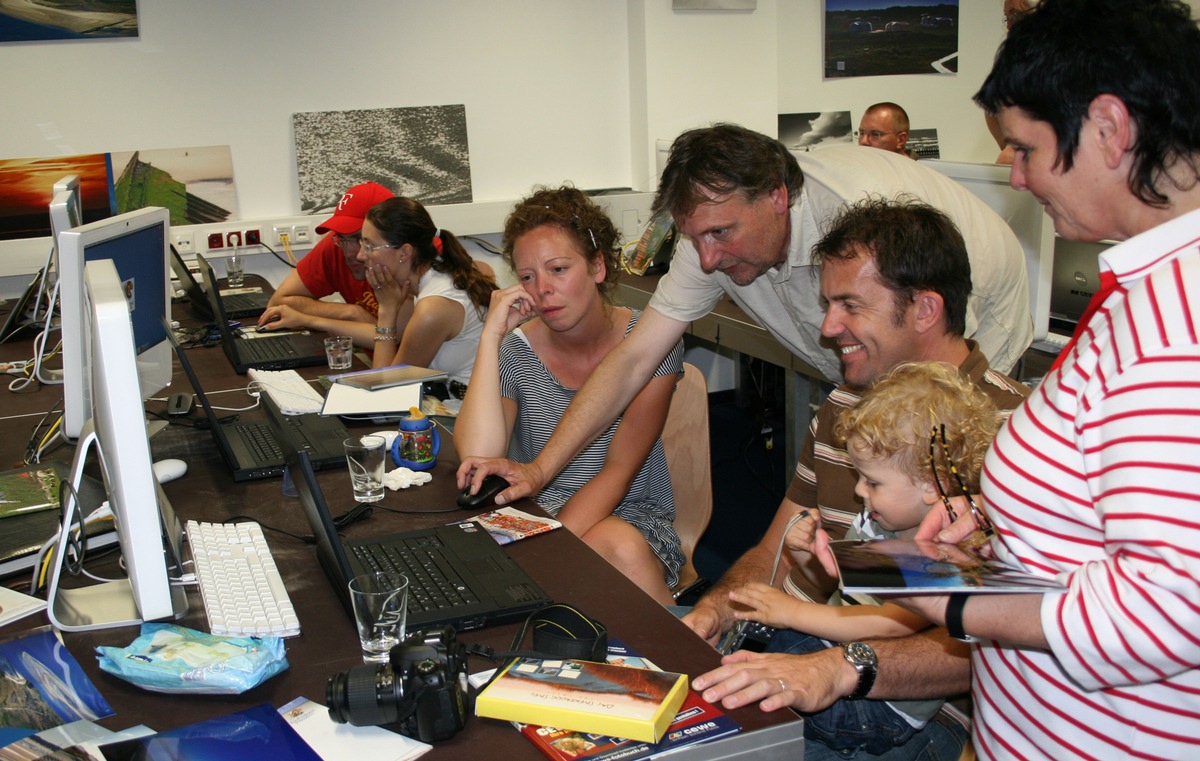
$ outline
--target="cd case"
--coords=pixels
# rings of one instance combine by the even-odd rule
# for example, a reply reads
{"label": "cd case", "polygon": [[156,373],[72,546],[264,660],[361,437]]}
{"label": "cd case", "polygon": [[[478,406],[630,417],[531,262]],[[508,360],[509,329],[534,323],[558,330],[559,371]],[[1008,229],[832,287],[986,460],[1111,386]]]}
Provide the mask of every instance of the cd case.
{"label": "cd case", "polygon": [[836,541],[829,544],[838,564],[842,590],[847,595],[862,594],[878,595],[899,594],[947,594],[957,592],[980,593],[1041,593],[1064,590],[1065,586],[1053,579],[1030,574],[983,555],[974,549],[956,545],[893,539],[866,541]]}

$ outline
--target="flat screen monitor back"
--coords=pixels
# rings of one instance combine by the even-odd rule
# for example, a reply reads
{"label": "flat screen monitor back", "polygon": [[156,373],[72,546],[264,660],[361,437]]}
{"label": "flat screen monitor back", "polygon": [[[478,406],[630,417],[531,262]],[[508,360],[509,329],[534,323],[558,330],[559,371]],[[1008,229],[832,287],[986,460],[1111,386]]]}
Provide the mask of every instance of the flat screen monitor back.
{"label": "flat screen monitor back", "polygon": [[92,415],[89,384],[88,349],[84,340],[87,317],[82,307],[84,302],[83,272],[85,263],[101,259],[112,259],[129,301],[142,399],[146,399],[165,389],[172,380],[172,353],[162,320],[170,321],[171,291],[169,233],[169,211],[159,207],[148,207],[67,230],[59,236],[60,303],[63,329],[64,412],[63,435],[77,439],[85,421]]}
{"label": "flat screen monitor back", "polygon": [[1018,191],[1010,186],[1011,167],[991,164],[978,164],[925,159],[921,164],[932,168],[958,182],[979,198],[1008,223],[1021,245],[1025,256],[1033,322],[1033,342],[1040,341],[1048,335],[1050,322],[1050,299],[1054,260],[1055,237],[1053,224],[1035,197],[1026,191]]}

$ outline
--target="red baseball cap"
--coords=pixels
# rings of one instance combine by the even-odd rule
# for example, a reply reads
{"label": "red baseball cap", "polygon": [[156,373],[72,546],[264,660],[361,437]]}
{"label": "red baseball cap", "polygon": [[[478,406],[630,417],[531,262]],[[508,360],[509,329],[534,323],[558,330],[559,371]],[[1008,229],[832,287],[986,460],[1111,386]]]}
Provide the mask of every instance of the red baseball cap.
{"label": "red baseball cap", "polygon": [[344,193],[333,216],[316,228],[318,235],[332,231],[342,235],[353,235],[360,232],[367,213],[374,205],[395,196],[390,190],[375,182],[367,182],[352,187]]}

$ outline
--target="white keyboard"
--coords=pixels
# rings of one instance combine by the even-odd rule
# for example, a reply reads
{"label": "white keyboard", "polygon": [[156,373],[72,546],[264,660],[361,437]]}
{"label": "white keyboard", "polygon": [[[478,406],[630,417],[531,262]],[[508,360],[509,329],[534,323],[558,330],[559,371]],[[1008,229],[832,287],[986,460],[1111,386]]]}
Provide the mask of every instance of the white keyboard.
{"label": "white keyboard", "polygon": [[307,381],[294,370],[265,370],[251,368],[248,372],[250,379],[266,392],[284,414],[293,415],[316,413],[323,409],[324,397]]}
{"label": "white keyboard", "polygon": [[300,634],[299,622],[260,526],[254,523],[220,524],[190,520],[187,524],[187,534],[195,564],[195,570],[212,634],[226,636],[268,636],[288,637]]}

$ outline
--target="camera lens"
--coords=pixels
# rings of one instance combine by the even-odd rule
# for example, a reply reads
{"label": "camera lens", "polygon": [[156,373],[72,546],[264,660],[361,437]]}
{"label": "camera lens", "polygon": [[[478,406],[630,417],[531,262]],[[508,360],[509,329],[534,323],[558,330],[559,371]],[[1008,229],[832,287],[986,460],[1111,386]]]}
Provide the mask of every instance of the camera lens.
{"label": "camera lens", "polygon": [[338,723],[349,723],[356,726],[376,726],[398,721],[402,687],[397,688],[390,665],[378,666],[364,666],[352,667],[345,672],[333,675],[327,683],[326,701],[331,719]]}

